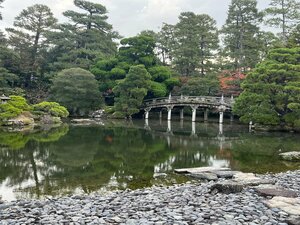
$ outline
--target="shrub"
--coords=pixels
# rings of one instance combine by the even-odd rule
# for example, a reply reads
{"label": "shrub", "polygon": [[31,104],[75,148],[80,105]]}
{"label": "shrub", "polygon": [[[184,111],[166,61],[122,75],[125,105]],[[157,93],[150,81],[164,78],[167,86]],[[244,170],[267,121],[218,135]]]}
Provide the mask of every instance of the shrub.
{"label": "shrub", "polygon": [[34,105],[33,106],[33,112],[37,114],[48,114],[52,116],[59,117],[64,117],[62,118],[68,117],[69,113],[67,109],[59,104],[60,103],[52,102],[41,102],[41,103]]}

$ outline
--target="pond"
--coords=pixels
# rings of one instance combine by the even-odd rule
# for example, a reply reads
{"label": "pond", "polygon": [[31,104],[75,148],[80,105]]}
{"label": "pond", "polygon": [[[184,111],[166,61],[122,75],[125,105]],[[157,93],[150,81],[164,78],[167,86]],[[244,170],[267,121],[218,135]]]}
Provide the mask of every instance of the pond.
{"label": "pond", "polygon": [[[61,196],[65,195],[100,192],[104,193],[112,190],[141,188],[156,185],[165,185],[187,181],[187,177],[174,174],[173,170],[177,168],[212,166],[222,167],[227,166],[235,170],[258,173],[275,172],[298,169],[300,168],[300,164],[296,163],[281,161],[278,156],[279,152],[292,151],[299,151],[300,141],[299,134],[287,133],[249,133],[248,128],[237,123],[220,125],[216,123],[198,123],[173,121],[169,124],[167,121],[151,120],[146,123],[142,120],[130,121],[108,121],[95,125],[75,125],[67,124],[54,128],[44,128],[17,132],[0,130],[0,194],[4,200],[11,200],[25,198],[43,198],[47,196]],[[163,174],[167,174],[166,177],[157,176]]]}

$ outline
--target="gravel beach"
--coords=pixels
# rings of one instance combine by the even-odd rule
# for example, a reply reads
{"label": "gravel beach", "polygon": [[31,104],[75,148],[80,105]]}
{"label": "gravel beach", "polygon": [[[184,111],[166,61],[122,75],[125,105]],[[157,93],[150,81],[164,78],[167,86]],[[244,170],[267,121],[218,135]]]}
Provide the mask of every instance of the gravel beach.
{"label": "gravel beach", "polygon": [[[63,197],[62,198],[43,200],[21,200],[13,202],[8,202],[0,203],[0,225],[35,224],[72,224],[76,225],[85,224],[99,224],[156,225],[172,224],[184,225],[193,224],[202,225],[206,224],[223,225],[245,224],[254,225],[269,225],[276,224],[280,225],[295,224],[300,221],[300,217],[290,215],[286,212],[278,208],[269,208],[264,202],[269,198],[260,196],[252,187],[246,187],[241,192],[228,194],[216,193],[210,189],[217,181],[203,182],[199,182],[195,181],[184,184],[167,187],[154,187],[138,190],[129,190],[109,193],[109,195],[101,196],[92,195]],[[272,174],[261,175],[262,178],[271,179],[275,179],[276,185],[292,190],[298,194],[297,200],[300,196],[300,170],[283,173],[271,175]]]}

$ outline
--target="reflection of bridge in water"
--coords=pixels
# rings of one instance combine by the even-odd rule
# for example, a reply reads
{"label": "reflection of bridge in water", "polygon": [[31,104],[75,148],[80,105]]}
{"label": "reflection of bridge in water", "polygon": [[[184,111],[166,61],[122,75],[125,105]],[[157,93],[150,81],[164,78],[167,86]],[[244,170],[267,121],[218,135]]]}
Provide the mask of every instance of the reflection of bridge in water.
{"label": "reflection of bridge in water", "polygon": [[[196,122],[192,122],[191,125],[191,130],[189,135],[175,135],[172,129],[172,124],[171,120],[167,121],[167,127],[165,127],[165,131],[157,131],[157,129],[153,129],[155,130],[154,135],[156,134],[162,137],[164,137],[168,144],[169,147],[172,144],[183,145],[189,141],[189,145],[198,146],[203,146],[206,141],[208,140],[216,145],[220,145],[219,146],[222,150],[224,145],[231,145],[232,140],[236,140],[239,138],[236,136],[226,136],[224,133],[224,127],[223,123],[219,123],[218,126],[218,131],[216,135],[210,136],[202,136],[197,133],[196,126]],[[147,118],[145,121],[144,128],[147,130],[151,131],[151,125],[149,125],[149,121]],[[180,123],[181,128],[183,128],[183,120],[181,120]],[[207,126],[210,125],[207,123],[203,123]],[[160,120],[160,125],[161,123],[161,118]]]}
{"label": "reflection of bridge in water", "polygon": [[204,110],[204,121],[208,121],[208,114],[210,110],[214,111],[219,113],[219,123],[223,123],[224,112],[231,112],[234,101],[233,97],[230,98],[222,96],[223,97],[199,96],[170,96],[166,98],[160,98],[152,99],[145,101],[142,108],[145,112],[145,120],[149,119],[149,114],[152,109],[161,109],[158,117],[162,118],[162,109],[166,108],[168,112],[168,116],[167,118],[170,122],[172,115],[172,109],[176,107],[180,108],[180,119],[183,120],[184,118],[184,107],[190,107],[192,110],[192,122],[195,122],[196,120],[197,109],[201,109]]}
{"label": "reflection of bridge in water", "polygon": [[[233,124],[224,125],[219,123],[200,123],[192,122],[184,123],[184,121],[176,122],[167,121],[167,123],[164,123],[153,120],[149,127],[149,121],[145,119],[145,129],[150,131],[154,139],[158,137],[165,142],[170,149],[181,149],[177,155],[172,155],[165,161],[157,164],[154,169],[154,173],[171,172],[178,164],[182,163],[182,159],[186,163],[194,160],[195,165],[210,166],[225,166],[227,167],[233,164],[232,159],[231,150],[233,145],[241,139],[234,129]],[[171,128],[173,123],[173,129]]]}

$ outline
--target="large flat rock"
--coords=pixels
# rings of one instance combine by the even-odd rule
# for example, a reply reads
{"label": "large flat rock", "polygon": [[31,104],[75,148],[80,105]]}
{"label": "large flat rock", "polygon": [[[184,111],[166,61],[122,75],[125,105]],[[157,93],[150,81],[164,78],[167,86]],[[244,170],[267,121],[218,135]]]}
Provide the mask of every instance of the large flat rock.
{"label": "large flat rock", "polygon": [[279,197],[275,197],[271,199],[266,201],[265,200],[266,205],[271,208],[278,208],[282,210],[291,215],[293,215],[300,216],[300,198],[295,198]]}
{"label": "large flat rock", "polygon": [[279,154],[279,155],[283,160],[292,161],[300,161],[300,150],[299,152],[295,151],[291,152],[287,152]]}
{"label": "large flat rock", "polygon": [[235,174],[234,177],[233,181],[237,182],[246,186],[256,186],[266,184],[275,184],[275,180],[271,179],[263,179],[256,176],[255,174],[251,173],[245,173],[239,172]]}
{"label": "large flat rock", "polygon": [[177,169],[173,170],[177,173],[182,174],[189,174],[187,173],[196,174],[208,172],[223,171],[228,171],[231,169],[229,168],[225,168],[209,167],[199,167],[197,168],[189,168]]}
{"label": "large flat rock", "polygon": [[299,196],[298,195],[297,192],[290,190],[282,188],[280,188],[276,186],[270,186],[268,187],[259,187],[255,188],[255,189],[259,195],[266,197],[267,196],[273,196],[271,197],[278,196],[291,198],[295,198]]}
{"label": "large flat rock", "polygon": [[206,172],[202,173],[194,173],[190,174],[190,176],[197,179],[201,179],[210,181],[214,181],[218,180],[218,176],[216,174],[209,172]]}

